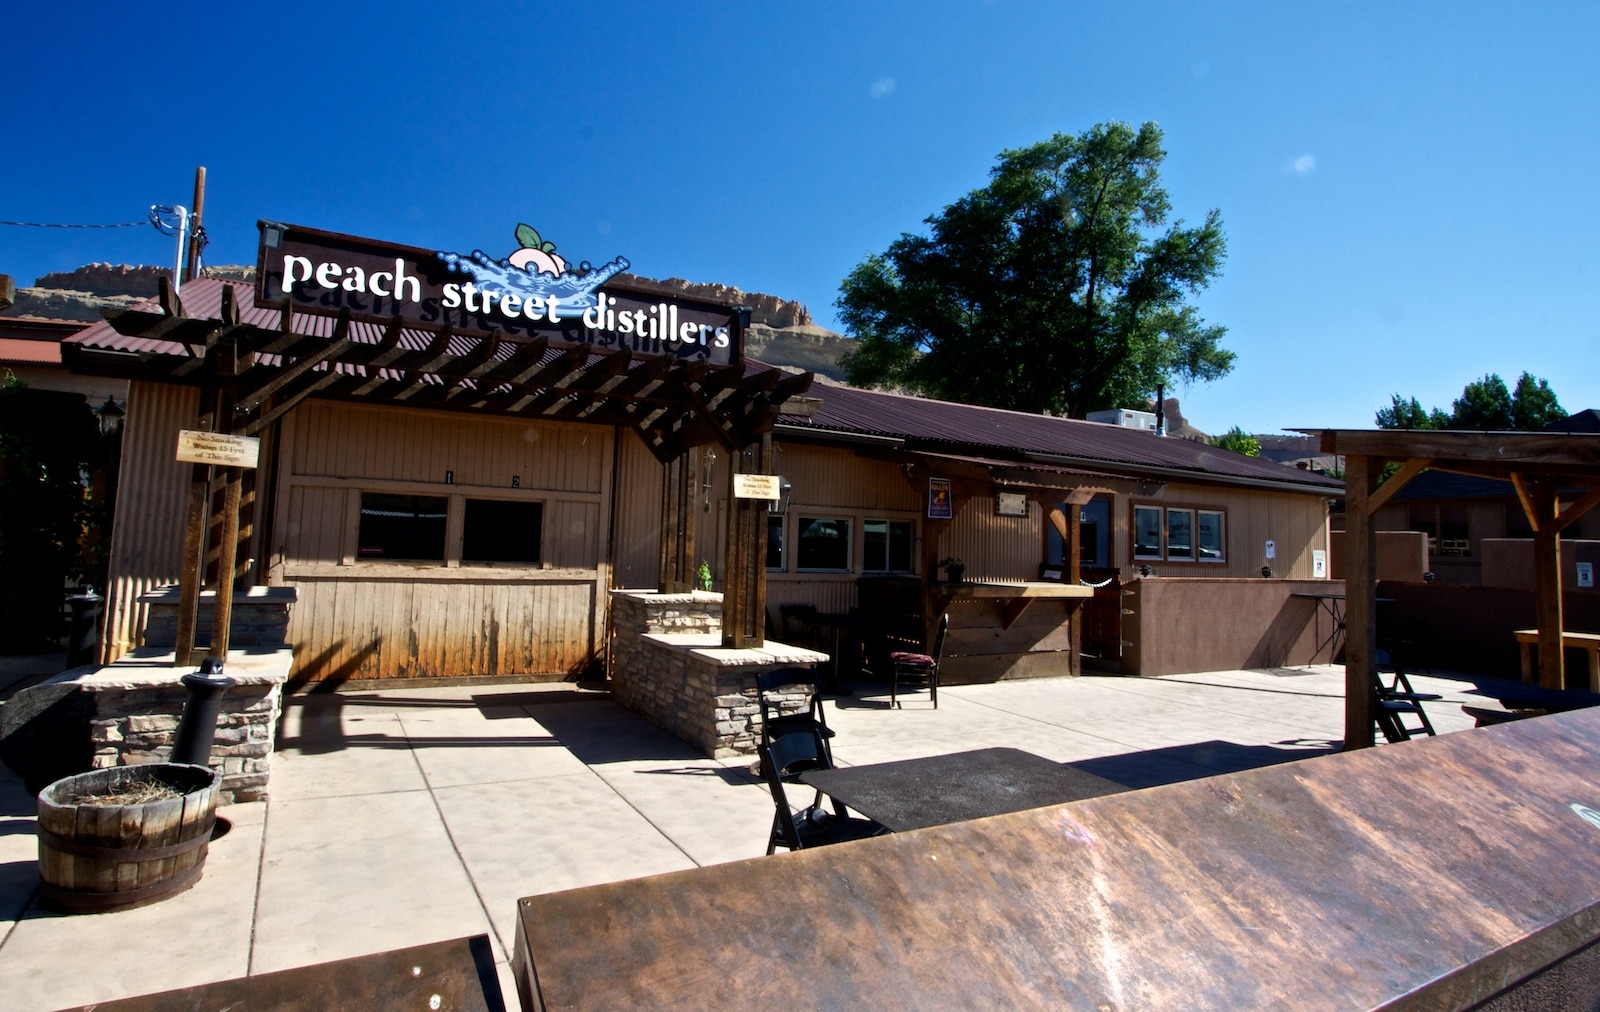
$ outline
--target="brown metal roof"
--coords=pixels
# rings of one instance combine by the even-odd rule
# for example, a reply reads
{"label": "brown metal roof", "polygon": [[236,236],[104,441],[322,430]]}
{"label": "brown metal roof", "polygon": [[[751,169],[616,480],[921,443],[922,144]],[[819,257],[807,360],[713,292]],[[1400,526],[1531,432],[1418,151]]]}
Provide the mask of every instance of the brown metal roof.
{"label": "brown metal roof", "polygon": [[836,433],[896,438],[905,449],[1010,458],[1130,476],[1271,487],[1322,495],[1342,494],[1343,482],[1270,461],[1251,457],[1196,442],[1113,425],[845,387],[811,390],[823,400],[819,411],[809,419],[786,416],[780,421],[783,434],[802,437],[809,430],[821,437]]}
{"label": "brown metal roof", "polygon": [[[791,437],[865,436],[893,439],[907,450],[959,454],[1138,477],[1270,487],[1319,495],[1340,495],[1344,485],[1335,479],[1194,442],[1111,425],[832,385],[810,393],[822,401],[814,416],[783,415],[782,433]],[[181,293],[184,318],[220,320],[224,286],[232,285],[241,325],[275,332],[281,325],[281,310],[254,306],[253,286],[243,282],[200,279],[185,285]],[[121,356],[189,356],[189,346],[162,336],[127,336],[103,322],[91,325],[62,343],[99,360],[102,367]],[[334,335],[334,317],[295,313],[292,333],[323,338]],[[348,338],[355,345],[380,345],[385,329],[374,323],[350,322]],[[398,348],[414,352],[427,350],[436,335],[406,327],[399,333]],[[460,334],[450,340],[450,355],[468,355],[480,339]],[[553,347],[544,353],[543,362],[552,362],[567,353]],[[160,312],[155,300],[138,305],[132,312]],[[423,386],[444,382],[432,376],[415,377]],[[771,368],[749,360],[751,375]],[[472,389],[473,379],[453,380],[460,389]],[[335,368],[345,372],[353,368],[339,363]]]}

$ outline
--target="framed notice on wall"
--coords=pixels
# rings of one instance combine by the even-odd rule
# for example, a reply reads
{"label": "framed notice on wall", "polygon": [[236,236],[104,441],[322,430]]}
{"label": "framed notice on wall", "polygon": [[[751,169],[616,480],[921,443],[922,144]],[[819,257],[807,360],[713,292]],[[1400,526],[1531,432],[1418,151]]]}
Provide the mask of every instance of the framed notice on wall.
{"label": "framed notice on wall", "polygon": [[941,478],[929,478],[928,508],[927,517],[934,519],[948,519],[953,517],[952,493],[950,480]]}

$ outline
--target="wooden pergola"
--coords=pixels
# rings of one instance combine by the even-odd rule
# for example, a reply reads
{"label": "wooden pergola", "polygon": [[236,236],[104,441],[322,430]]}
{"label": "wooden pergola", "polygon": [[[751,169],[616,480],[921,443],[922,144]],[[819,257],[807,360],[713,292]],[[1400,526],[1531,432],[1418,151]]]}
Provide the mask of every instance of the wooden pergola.
{"label": "wooden pergola", "polygon": [[[127,378],[199,386],[202,395],[195,430],[238,436],[270,436],[279,420],[308,397],[469,412],[493,416],[613,425],[634,431],[664,467],[660,590],[688,591],[694,584],[695,522],[703,498],[702,447],[722,447],[739,473],[771,473],[771,430],[781,412],[803,414],[817,405],[803,395],[814,376],[748,366],[740,353],[728,364],[606,350],[534,337],[432,329],[396,317],[385,326],[351,319],[348,310],[323,316],[285,302],[273,310],[250,306],[226,281],[191,313],[163,277],[157,311],[131,310],[107,314],[115,339],[64,345],[73,368]],[[240,467],[194,464],[185,525],[176,664],[188,665],[193,651],[202,585],[218,588],[210,657],[226,658],[231,602],[238,562],[247,555],[250,530],[240,525],[258,491],[254,472]],[[759,645],[763,634],[764,590],[765,501],[731,501],[723,640],[729,646]],[[738,350],[750,310],[730,306],[728,323]]]}
{"label": "wooden pergola", "polygon": [[[1560,551],[1559,533],[1600,502],[1600,434],[1555,432],[1492,432],[1417,430],[1329,430],[1304,430],[1321,436],[1321,452],[1345,457],[1346,505],[1346,697],[1345,748],[1369,747],[1374,743],[1371,685],[1376,653],[1376,574],[1374,514],[1421,471],[1431,469],[1506,481],[1513,486],[1533,532],[1539,657],[1538,685],[1550,689],[1565,689]],[[1388,462],[1398,463],[1399,469],[1379,485],[1380,474]],[[1563,506],[1559,493],[1573,489],[1582,490]]]}

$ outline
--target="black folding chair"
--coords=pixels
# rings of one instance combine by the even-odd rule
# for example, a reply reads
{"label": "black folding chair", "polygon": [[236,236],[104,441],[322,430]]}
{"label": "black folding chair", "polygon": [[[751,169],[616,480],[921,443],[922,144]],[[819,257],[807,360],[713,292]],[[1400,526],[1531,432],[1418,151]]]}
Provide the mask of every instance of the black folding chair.
{"label": "black folding chair", "polygon": [[942,651],[949,624],[949,616],[946,612],[941,617],[931,654],[901,651],[890,653],[889,659],[892,671],[891,694],[891,706],[898,706],[898,692],[902,679],[912,686],[928,686],[933,707],[937,709],[937,694]]}
{"label": "black folding chair", "polygon": [[830,764],[823,755],[818,735],[810,731],[795,731],[777,736],[758,745],[762,772],[772,796],[775,812],[766,853],[771,856],[779,846],[794,850],[865,838],[885,832],[885,828],[874,820],[846,815],[842,805],[835,804],[836,812],[829,812],[822,807],[820,791],[816,801],[798,812],[791,808],[784,785],[795,782],[798,775],[809,770],[830,768]]}
{"label": "black folding chair", "polygon": [[[1389,743],[1409,740],[1419,734],[1434,736],[1436,732],[1422,705],[1426,701],[1436,701],[1444,698],[1439,694],[1415,692],[1407,675],[1391,651],[1381,649],[1375,652],[1371,681],[1374,722]],[[1383,677],[1386,672],[1393,678],[1386,684]],[[1418,720],[1415,724],[1407,723],[1412,715]]]}

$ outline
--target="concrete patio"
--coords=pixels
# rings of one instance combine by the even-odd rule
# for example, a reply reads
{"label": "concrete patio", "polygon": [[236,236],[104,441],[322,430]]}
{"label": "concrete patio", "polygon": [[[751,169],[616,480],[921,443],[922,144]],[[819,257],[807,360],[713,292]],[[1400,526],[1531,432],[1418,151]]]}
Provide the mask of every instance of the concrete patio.
{"label": "concrete patio", "polygon": [[[709,760],[595,692],[564,685],[515,684],[294,696],[286,704],[268,801],[223,808],[231,830],[213,842],[203,879],[192,890],[152,906],[112,914],[59,916],[37,907],[33,799],[10,772],[0,767],[0,988],[8,1008],[50,1010],[486,932],[491,937],[507,1001],[517,1003],[507,967],[516,901],[521,896],[761,856],[772,814],[771,800],[747,759]],[[1082,677],[943,688],[937,712],[921,694],[896,711],[870,690],[825,704],[839,764],[873,763],[1005,744],[1138,788],[1320,755],[1338,749],[1343,723],[1343,668],[1317,666],[1267,671],[1226,671],[1152,678]],[[1476,701],[1467,682],[1420,676],[1415,688],[1445,694],[1428,711],[1441,734],[1473,726],[1458,704]]]}

